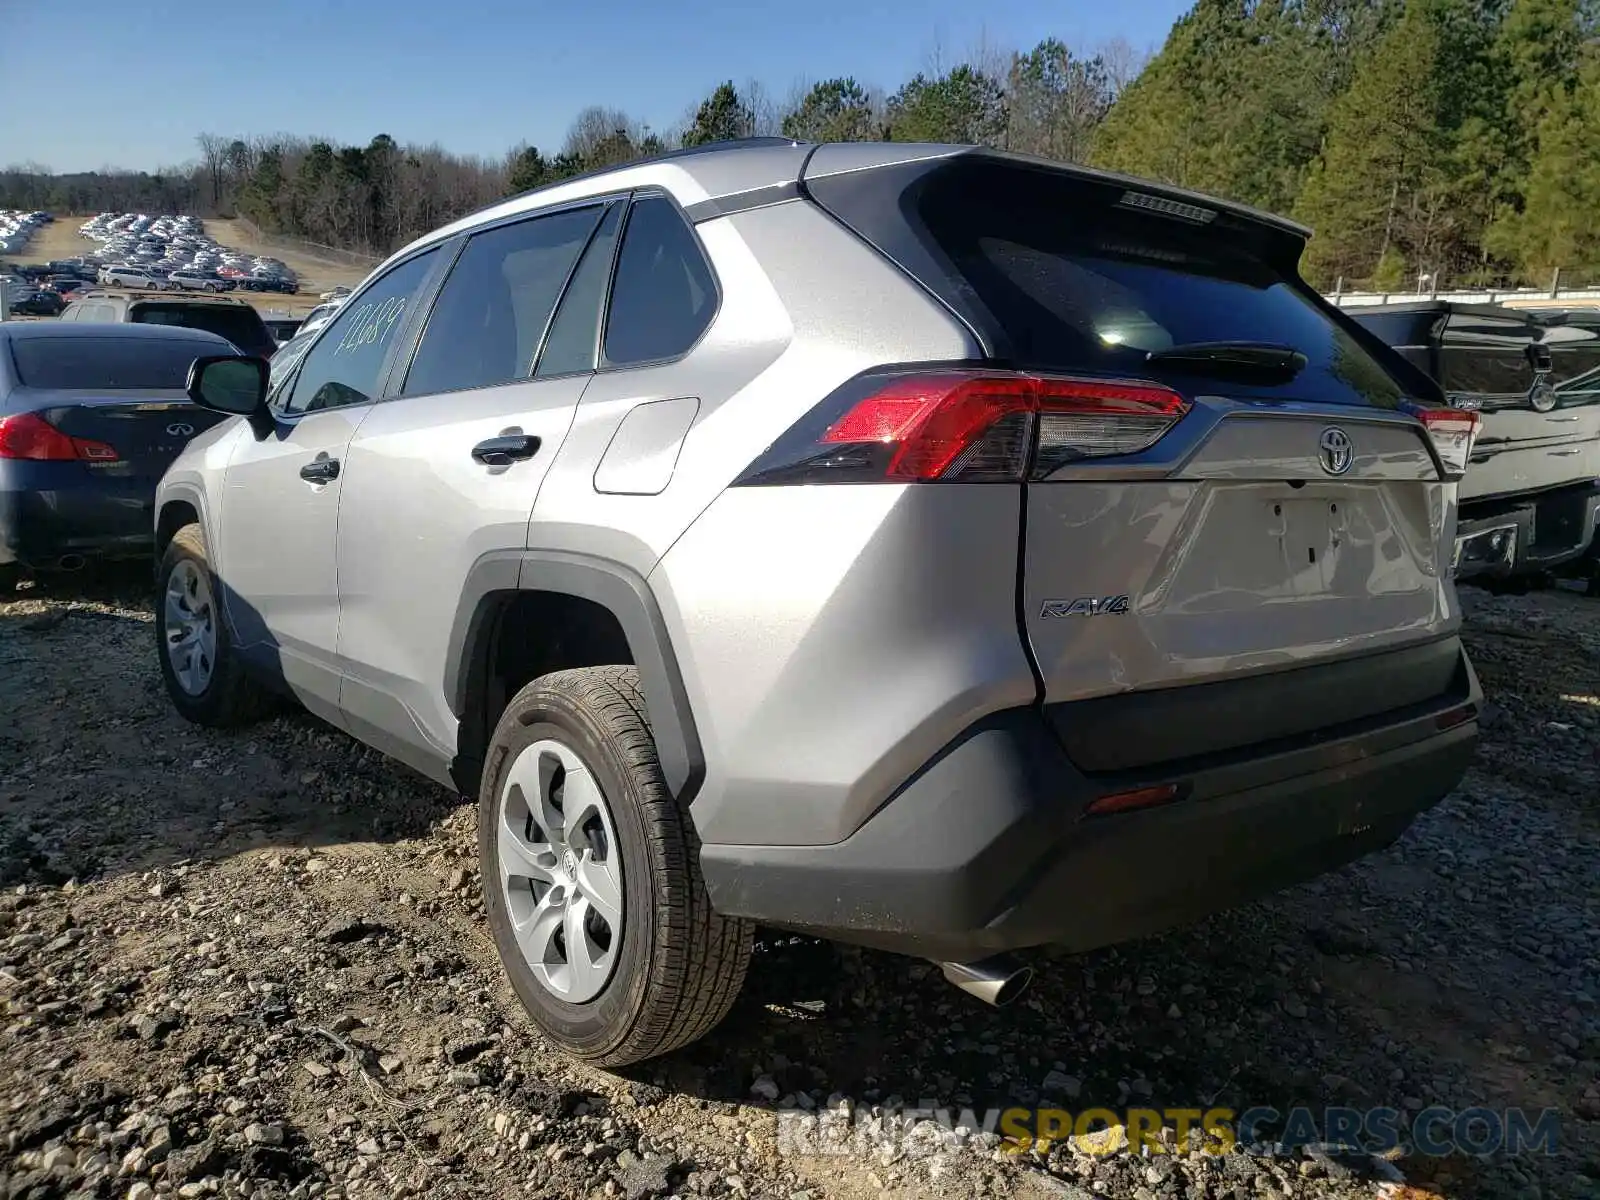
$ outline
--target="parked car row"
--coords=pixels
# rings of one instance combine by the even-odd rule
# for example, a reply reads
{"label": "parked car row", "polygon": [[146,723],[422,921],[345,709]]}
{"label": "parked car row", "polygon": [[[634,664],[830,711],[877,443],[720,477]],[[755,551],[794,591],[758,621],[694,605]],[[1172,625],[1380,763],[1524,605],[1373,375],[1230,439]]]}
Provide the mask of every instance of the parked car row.
{"label": "parked car row", "polygon": [[41,211],[25,212],[18,210],[0,210],[0,254],[15,254],[23,251],[38,228],[53,221],[51,214]]}
{"label": "parked car row", "polygon": [[293,293],[298,290],[298,278],[282,261],[271,256],[251,255],[221,245],[205,233],[201,219],[191,216],[102,213],[79,227],[84,236],[101,243],[98,253],[84,259],[96,263],[98,282],[157,290],[227,291],[235,288]]}
{"label": "parked car row", "polygon": [[54,220],[50,213],[39,211],[7,210],[0,210],[0,254],[16,254],[22,252],[38,229]]}

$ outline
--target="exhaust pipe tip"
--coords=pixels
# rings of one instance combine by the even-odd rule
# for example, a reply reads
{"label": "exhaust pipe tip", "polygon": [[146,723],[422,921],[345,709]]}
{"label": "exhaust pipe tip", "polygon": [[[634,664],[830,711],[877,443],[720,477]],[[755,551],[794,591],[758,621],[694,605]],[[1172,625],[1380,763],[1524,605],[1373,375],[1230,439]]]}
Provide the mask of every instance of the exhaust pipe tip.
{"label": "exhaust pipe tip", "polygon": [[1030,985],[1033,975],[1032,968],[1004,955],[968,963],[943,962],[939,964],[944,977],[958,988],[994,1007],[1004,1007],[1015,1001]]}
{"label": "exhaust pipe tip", "polygon": [[88,564],[85,556],[81,554],[68,554],[61,557],[57,563],[57,569],[66,572],[76,572],[81,570]]}

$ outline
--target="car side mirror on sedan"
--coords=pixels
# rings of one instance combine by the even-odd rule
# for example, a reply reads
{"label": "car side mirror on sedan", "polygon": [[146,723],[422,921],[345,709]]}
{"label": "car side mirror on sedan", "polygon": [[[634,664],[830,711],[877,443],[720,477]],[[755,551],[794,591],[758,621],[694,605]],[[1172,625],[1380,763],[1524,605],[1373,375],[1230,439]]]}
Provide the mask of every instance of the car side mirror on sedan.
{"label": "car side mirror on sedan", "polygon": [[266,403],[270,374],[269,363],[263,358],[243,356],[209,356],[196,359],[190,367],[186,387],[189,398],[197,405],[214,411],[246,417],[258,438],[264,437],[276,427]]}

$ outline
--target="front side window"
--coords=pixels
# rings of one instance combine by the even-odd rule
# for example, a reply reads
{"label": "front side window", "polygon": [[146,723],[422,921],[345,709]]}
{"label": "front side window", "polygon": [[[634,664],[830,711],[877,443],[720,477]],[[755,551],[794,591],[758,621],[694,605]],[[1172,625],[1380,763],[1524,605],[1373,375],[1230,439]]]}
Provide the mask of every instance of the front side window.
{"label": "front side window", "polygon": [[710,324],[717,302],[714,279],[695,235],[673,204],[664,197],[652,196],[637,201],[630,209],[618,259],[604,341],[607,365],[622,366],[674,358],[687,352]]}
{"label": "front side window", "polygon": [[287,389],[282,411],[291,415],[365,403],[373,399],[386,355],[403,326],[408,308],[436,260],[437,249],[431,249],[396,266],[344,308],[329,322]]}
{"label": "front side window", "polygon": [[604,211],[597,205],[561,212],[487,230],[470,238],[442,287],[406,379],[402,394],[411,395],[456,391],[528,378],[551,316],[576,263]]}

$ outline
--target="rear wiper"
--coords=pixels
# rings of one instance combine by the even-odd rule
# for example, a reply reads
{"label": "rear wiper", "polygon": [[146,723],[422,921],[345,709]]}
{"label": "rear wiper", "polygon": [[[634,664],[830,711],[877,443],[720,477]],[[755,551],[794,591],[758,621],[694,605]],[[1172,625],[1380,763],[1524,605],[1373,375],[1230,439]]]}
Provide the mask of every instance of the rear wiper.
{"label": "rear wiper", "polygon": [[1287,345],[1276,343],[1241,341],[1188,342],[1148,353],[1145,358],[1149,363],[1168,365],[1193,372],[1248,379],[1266,377],[1282,380],[1292,378],[1305,368],[1308,362],[1306,355]]}

